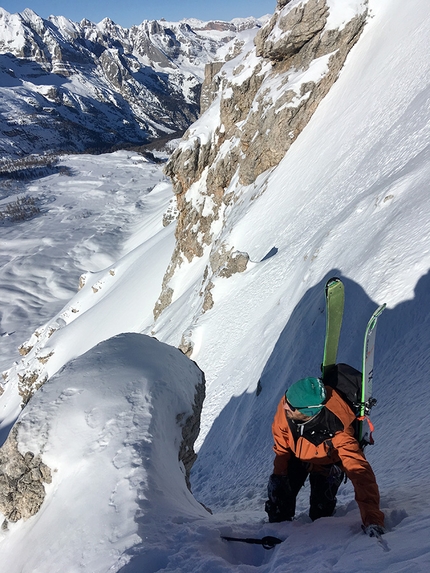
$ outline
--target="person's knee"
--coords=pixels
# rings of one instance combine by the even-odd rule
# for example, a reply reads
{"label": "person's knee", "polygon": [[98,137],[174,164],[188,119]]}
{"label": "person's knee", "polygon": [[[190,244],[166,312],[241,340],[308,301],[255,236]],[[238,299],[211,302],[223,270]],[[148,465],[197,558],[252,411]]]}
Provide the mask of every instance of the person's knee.
{"label": "person's knee", "polygon": [[286,521],[292,521],[294,514],[294,507],[292,507],[292,504],[284,503],[275,503],[268,499],[265,503],[265,510],[268,515],[269,522],[274,523]]}
{"label": "person's knee", "polygon": [[330,501],[322,502],[314,504],[311,503],[309,514],[309,517],[314,521],[322,517],[329,517],[333,515],[335,511],[336,505],[336,499]]}
{"label": "person's knee", "polygon": [[310,475],[311,488],[310,503],[310,509],[309,516],[313,521],[319,518],[332,516],[335,511],[337,501],[336,496],[339,487],[343,479],[343,473],[341,469],[334,465],[330,469],[327,473],[321,472],[316,472]]}

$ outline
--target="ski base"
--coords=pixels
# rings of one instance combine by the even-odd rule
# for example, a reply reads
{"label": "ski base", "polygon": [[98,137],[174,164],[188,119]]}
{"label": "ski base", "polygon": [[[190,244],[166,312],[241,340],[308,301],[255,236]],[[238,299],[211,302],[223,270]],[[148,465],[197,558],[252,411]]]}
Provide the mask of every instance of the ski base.
{"label": "ski base", "polygon": [[326,314],[326,330],[324,344],[324,350],[322,366],[322,378],[324,379],[330,370],[335,366],[336,362],[338,348],[343,317],[344,307],[344,286],[341,280],[336,277],[332,277],[327,282],[325,288]]}

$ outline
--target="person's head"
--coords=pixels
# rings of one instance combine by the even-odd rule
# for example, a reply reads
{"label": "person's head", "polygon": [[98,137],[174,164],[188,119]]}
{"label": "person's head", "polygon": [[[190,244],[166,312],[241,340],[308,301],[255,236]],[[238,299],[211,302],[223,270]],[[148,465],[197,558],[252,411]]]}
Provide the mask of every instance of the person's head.
{"label": "person's head", "polygon": [[296,382],[288,388],[285,394],[285,409],[288,417],[297,421],[304,421],[314,416],[322,410],[326,395],[325,386],[319,378],[309,377],[300,380]]}

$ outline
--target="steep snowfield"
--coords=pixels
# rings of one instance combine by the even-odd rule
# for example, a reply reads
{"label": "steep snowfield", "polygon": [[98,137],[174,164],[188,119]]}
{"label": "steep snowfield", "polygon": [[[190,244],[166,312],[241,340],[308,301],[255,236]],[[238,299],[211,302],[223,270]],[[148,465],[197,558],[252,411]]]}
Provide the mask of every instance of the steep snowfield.
{"label": "steep snowfield", "polygon": [[[0,231],[14,253],[0,273],[15,277],[5,284],[10,320],[1,323],[2,363],[11,369],[0,404],[6,427],[19,413],[16,400],[17,374],[36,368],[53,376],[20,415],[29,429],[20,433],[22,449],[43,450],[48,464],[57,469],[40,514],[1,533],[0,552],[9,572],[27,571],[144,572],[275,572],[304,569],[309,572],[427,572],[430,564],[429,447],[426,428],[429,408],[430,225],[429,101],[430,65],[426,48],[430,34],[429,4],[424,0],[370,0],[370,19],[339,79],[279,166],[245,190],[231,215],[223,237],[228,244],[249,253],[253,262],[245,272],[215,283],[213,309],[201,316],[196,314],[203,260],[184,265],[177,279],[181,294],[154,326],[150,313],[163,275],[162,265],[152,266],[162,257],[165,267],[173,247],[173,226],[161,228],[161,215],[168,208],[169,185],[163,184],[147,194],[141,214],[133,212],[118,231],[115,255],[92,266],[90,255],[73,269],[71,263],[38,288],[25,288],[39,264],[22,266],[26,252],[19,240],[30,228],[32,241],[41,245],[62,223],[54,202],[44,217]],[[376,444],[366,452],[377,476],[387,520],[386,548],[361,533],[359,515],[350,483],[341,486],[337,515],[311,523],[306,515],[308,490],[301,493],[296,522],[267,525],[263,506],[272,460],[270,427],[275,407],[286,386],[300,377],[319,374],[324,330],[323,285],[331,274],[344,278],[347,303],[338,359],[359,367],[364,326],[371,312],[382,302],[389,304],[378,327],[374,390],[379,403],[373,411]],[[111,340],[92,350],[101,341],[121,332],[153,333],[160,340],[177,346],[185,329],[191,329],[196,348],[192,357],[206,373],[207,389],[197,461],[191,478],[195,497],[213,510],[210,516],[188,494],[172,447],[177,429],[166,413],[176,414],[166,387],[151,413],[152,429],[147,432],[145,411],[135,427],[130,412],[151,397],[159,376],[148,367],[147,381],[141,384],[135,369],[146,363],[137,349],[149,341],[137,334]],[[117,205],[108,203],[106,190],[99,203],[99,231],[94,251],[109,256],[111,242],[100,230],[115,221]],[[274,535],[286,541],[273,550],[221,541],[220,533],[247,537]],[[42,335],[21,363],[14,349],[37,328]],[[79,173],[67,181],[66,192],[74,192],[75,210],[84,209]],[[93,271],[84,287],[60,310],[76,283],[77,276],[85,269]],[[135,462],[138,484],[130,478],[130,442],[141,439]],[[84,245],[93,232],[85,220],[76,219],[75,231]],[[112,195],[130,180],[119,181],[126,165],[116,167]],[[105,164],[118,154],[92,159],[96,178]],[[167,445],[163,456],[147,455],[152,443]],[[41,417],[51,429],[48,440],[39,427]],[[53,351],[54,355],[44,366],[36,359]],[[64,179],[55,174],[47,184],[59,186]],[[45,256],[61,261],[56,251],[43,250]],[[60,370],[71,359],[88,350],[86,355]],[[65,285],[61,291],[51,286],[61,280]],[[25,328],[18,324],[25,308]],[[126,461],[115,465],[123,451]],[[135,395],[127,383],[134,379]],[[65,227],[72,242],[73,228]],[[56,331],[48,338],[49,324]],[[85,312],[71,312],[76,305]]]}

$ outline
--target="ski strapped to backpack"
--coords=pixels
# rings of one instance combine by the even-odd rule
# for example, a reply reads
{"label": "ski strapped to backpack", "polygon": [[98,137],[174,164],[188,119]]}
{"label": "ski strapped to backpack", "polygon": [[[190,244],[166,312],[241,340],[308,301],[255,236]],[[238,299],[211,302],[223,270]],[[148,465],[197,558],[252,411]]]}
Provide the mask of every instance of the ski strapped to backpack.
{"label": "ski strapped to backpack", "polygon": [[338,277],[333,277],[327,281],[325,288],[326,310],[326,330],[322,368],[322,377],[324,384],[335,389],[348,404],[355,414],[357,419],[354,425],[354,433],[362,448],[369,444],[374,444],[372,435],[373,425],[368,416],[370,410],[376,403],[376,399],[372,397],[373,387],[373,366],[377,320],[385,308],[385,304],[379,307],[372,315],[367,325],[365,333],[363,349],[362,372],[346,364],[336,364],[336,360],[344,309],[344,287],[342,282]]}
{"label": "ski strapped to backpack", "polygon": [[[362,382],[360,402],[360,410],[358,418],[360,420],[359,435],[359,442],[369,443],[373,443],[372,433],[373,426],[368,417],[370,410],[376,403],[376,399],[372,397],[373,389],[373,370],[376,332],[377,322],[379,317],[386,307],[386,303],[378,307],[368,322],[365,333],[363,349],[362,368]],[[369,428],[368,432],[364,430],[364,422],[367,422]]]}
{"label": "ski strapped to backpack", "polygon": [[324,379],[329,371],[335,366],[339,342],[342,323],[344,307],[344,286],[341,280],[337,277],[333,277],[327,281],[325,288],[326,316],[326,330],[324,344],[324,349],[322,367],[322,373]]}

